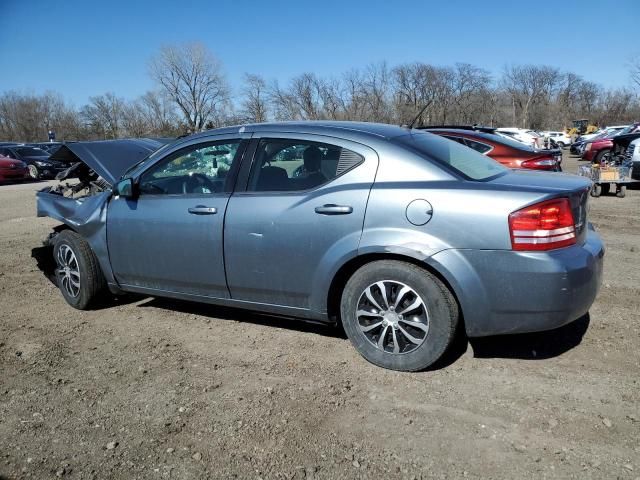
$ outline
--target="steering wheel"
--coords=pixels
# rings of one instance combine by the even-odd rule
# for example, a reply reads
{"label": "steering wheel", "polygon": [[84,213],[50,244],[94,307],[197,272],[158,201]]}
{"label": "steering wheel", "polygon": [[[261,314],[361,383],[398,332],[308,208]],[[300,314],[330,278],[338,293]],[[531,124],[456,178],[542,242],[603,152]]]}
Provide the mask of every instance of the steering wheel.
{"label": "steering wheel", "polygon": [[[213,182],[205,175],[200,173],[192,173],[186,177],[182,183],[182,190],[183,194],[196,193],[205,193],[205,188],[209,190],[209,192],[214,193],[215,191],[215,186]],[[200,189],[200,192],[195,190]]]}

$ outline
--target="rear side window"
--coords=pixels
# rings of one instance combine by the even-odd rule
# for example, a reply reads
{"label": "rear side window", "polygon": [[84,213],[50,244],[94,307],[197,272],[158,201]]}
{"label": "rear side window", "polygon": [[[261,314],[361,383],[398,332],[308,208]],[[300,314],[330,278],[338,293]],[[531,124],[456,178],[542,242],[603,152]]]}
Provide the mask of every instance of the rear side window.
{"label": "rear side window", "polygon": [[260,140],[249,180],[248,191],[301,191],[314,189],[336,178],[362,162],[364,158],[356,153],[338,146],[323,143],[300,140],[267,138]]}
{"label": "rear side window", "polygon": [[409,134],[394,138],[393,141],[426,158],[431,159],[445,168],[451,170],[469,180],[486,180],[506,172],[508,169],[492,159],[458,143],[452,142],[433,134],[420,132]]}

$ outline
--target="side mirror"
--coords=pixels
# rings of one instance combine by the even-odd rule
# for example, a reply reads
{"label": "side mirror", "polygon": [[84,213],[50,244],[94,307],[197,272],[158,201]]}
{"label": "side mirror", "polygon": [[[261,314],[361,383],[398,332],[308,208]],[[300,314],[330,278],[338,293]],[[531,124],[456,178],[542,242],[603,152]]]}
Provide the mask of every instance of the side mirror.
{"label": "side mirror", "polygon": [[125,198],[134,198],[134,184],[132,178],[127,178],[122,180],[115,184],[112,190],[114,196],[121,196]]}

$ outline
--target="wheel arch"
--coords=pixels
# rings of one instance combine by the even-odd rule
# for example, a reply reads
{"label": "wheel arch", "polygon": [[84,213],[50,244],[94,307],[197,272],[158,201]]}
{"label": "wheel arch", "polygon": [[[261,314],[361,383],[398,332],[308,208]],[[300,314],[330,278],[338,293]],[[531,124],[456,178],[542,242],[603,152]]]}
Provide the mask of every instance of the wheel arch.
{"label": "wheel arch", "polygon": [[328,318],[333,321],[339,319],[341,297],[341,293],[350,277],[361,267],[372,262],[382,260],[393,260],[400,261],[412,264],[427,271],[437,277],[450,291],[454,297],[460,313],[459,323],[464,329],[464,313],[458,295],[454,286],[441,271],[426,261],[408,255],[395,253],[381,252],[374,252],[359,255],[348,260],[337,270],[330,284],[327,295],[326,304]]}

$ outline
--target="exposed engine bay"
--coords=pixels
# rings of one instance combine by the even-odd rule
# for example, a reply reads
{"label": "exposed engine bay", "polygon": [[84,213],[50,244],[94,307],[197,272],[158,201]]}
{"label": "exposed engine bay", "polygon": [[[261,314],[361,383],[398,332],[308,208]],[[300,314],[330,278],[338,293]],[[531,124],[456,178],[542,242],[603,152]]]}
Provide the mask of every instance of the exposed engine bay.
{"label": "exposed engine bay", "polygon": [[117,140],[78,142],[69,142],[60,147],[50,158],[70,166],[55,177],[60,183],[53,187],[44,188],[41,192],[76,199],[95,195],[110,190],[112,186],[128,168],[146,158],[165,144],[169,143],[172,139],[123,139]]}
{"label": "exposed engine bay", "polygon": [[[96,194],[110,189],[111,185],[83,162],[76,162],[67,169],[59,173],[55,178],[61,183],[49,189],[48,193],[61,195],[70,198],[79,198]],[[69,180],[78,180],[76,181],[67,181]]]}

